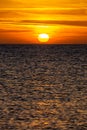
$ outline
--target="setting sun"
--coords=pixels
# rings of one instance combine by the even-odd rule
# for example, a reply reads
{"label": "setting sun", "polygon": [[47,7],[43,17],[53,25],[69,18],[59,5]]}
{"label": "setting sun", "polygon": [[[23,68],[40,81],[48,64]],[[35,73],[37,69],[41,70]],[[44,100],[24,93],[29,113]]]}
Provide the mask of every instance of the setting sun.
{"label": "setting sun", "polygon": [[44,33],[45,34],[39,34],[38,36],[38,40],[41,42],[47,42],[49,39],[49,35]]}

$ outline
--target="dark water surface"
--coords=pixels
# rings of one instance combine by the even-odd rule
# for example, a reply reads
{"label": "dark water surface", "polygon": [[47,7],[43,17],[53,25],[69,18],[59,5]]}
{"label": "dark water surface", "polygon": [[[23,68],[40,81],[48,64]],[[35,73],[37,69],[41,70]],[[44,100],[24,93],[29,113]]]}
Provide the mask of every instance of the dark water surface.
{"label": "dark water surface", "polygon": [[0,45],[0,130],[87,130],[87,45]]}

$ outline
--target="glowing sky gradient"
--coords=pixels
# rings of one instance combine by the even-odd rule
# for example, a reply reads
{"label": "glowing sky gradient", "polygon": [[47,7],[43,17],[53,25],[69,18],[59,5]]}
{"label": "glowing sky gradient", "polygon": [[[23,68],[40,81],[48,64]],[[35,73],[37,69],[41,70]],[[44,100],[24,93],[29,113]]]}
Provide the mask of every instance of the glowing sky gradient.
{"label": "glowing sky gradient", "polygon": [[87,0],[41,0],[31,0],[33,1],[25,0],[2,0],[4,1],[0,1],[0,43],[38,43],[38,35],[41,33],[45,33],[49,34],[50,38],[49,43],[87,43]]}

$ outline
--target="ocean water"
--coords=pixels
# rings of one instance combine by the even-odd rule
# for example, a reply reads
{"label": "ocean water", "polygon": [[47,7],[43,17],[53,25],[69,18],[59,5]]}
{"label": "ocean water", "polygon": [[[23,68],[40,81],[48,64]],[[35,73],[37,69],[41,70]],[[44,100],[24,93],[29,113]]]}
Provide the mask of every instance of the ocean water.
{"label": "ocean water", "polygon": [[0,130],[87,130],[87,45],[0,45]]}

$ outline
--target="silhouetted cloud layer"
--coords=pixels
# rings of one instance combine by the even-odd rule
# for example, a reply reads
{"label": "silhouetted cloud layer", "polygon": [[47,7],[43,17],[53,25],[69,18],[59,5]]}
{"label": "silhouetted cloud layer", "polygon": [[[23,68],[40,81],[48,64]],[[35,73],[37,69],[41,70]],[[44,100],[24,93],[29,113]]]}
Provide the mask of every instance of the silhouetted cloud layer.
{"label": "silhouetted cloud layer", "polygon": [[19,22],[22,24],[30,24],[28,23],[37,24],[58,24],[65,25],[78,26],[87,26],[87,21],[63,21],[49,20],[41,20],[43,21],[39,20],[23,20]]}
{"label": "silhouetted cloud layer", "polygon": [[87,21],[67,21],[53,20],[20,20],[22,21],[18,20],[20,21],[8,20],[0,20],[0,23],[12,24],[19,25],[23,25],[21,24],[26,25],[30,25],[28,24],[33,25],[43,24],[46,25],[44,24],[51,25],[66,25],[69,26],[67,25],[72,26],[80,26],[87,27]]}

